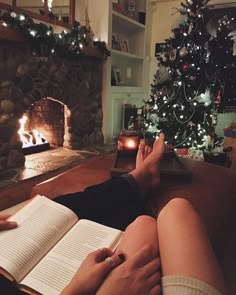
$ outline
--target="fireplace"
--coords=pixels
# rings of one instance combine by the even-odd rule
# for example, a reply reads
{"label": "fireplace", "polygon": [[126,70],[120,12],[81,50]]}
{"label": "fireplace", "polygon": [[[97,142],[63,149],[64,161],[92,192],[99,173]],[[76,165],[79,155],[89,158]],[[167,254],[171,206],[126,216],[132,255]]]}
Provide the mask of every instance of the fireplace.
{"label": "fireplace", "polygon": [[65,124],[70,119],[68,119],[70,112],[66,105],[60,102],[50,98],[44,98],[34,104],[23,116],[20,120],[21,126],[19,134],[23,143],[23,150],[24,154],[32,153],[48,149],[49,147],[54,148],[58,147],[67,146],[64,140],[65,130],[69,130]]}
{"label": "fireplace", "polygon": [[103,63],[102,59],[81,55],[75,60],[64,57],[60,58],[53,56],[47,58],[32,56],[27,49],[23,50],[12,44],[0,44],[0,171],[9,168],[18,167],[24,165],[25,158],[19,134],[20,124],[19,120],[25,115],[28,119],[29,130],[37,129],[43,136],[46,140],[51,148],[62,147],[70,149],[79,149],[89,146],[103,143],[102,124],[102,71]]}

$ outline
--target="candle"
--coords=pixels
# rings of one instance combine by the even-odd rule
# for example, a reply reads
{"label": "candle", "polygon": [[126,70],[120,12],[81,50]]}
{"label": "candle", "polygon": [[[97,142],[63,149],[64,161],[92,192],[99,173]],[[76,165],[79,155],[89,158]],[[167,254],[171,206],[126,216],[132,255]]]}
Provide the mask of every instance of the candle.
{"label": "candle", "polygon": [[129,151],[135,151],[138,149],[139,141],[139,137],[136,132],[128,132],[126,131],[121,133],[118,139],[118,150]]}

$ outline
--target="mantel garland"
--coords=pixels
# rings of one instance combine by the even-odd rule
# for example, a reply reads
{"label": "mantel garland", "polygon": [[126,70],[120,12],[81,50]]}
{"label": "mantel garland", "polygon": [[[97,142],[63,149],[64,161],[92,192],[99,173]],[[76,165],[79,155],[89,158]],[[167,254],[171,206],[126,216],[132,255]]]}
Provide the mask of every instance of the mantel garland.
{"label": "mantel garland", "polygon": [[79,22],[75,21],[71,29],[69,30],[67,29],[63,30],[59,33],[55,33],[53,28],[50,24],[49,26],[41,22],[37,23],[30,17],[22,12],[18,14],[13,11],[9,11],[0,15],[0,24],[4,26],[8,27],[17,31],[27,40],[30,46],[33,55],[46,56],[53,55],[65,56],[74,58],[78,57],[81,53],[83,48],[88,46],[92,46],[100,49],[103,54],[104,58],[110,55],[110,51],[108,50],[104,41],[97,40],[92,37],[90,33],[90,29],[85,26],[81,26]]}

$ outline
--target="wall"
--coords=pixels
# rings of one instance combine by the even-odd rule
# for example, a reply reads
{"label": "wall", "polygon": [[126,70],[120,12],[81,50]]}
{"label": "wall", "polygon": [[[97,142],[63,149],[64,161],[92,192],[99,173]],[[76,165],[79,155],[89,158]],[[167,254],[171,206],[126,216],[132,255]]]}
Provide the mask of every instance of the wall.
{"label": "wall", "polygon": [[223,128],[224,128],[230,125],[231,122],[236,122],[236,113],[229,113],[227,114],[219,114],[218,117],[218,123],[216,127],[216,132],[218,135],[219,136],[223,136]]}
{"label": "wall", "polygon": [[108,5],[106,4],[108,0],[75,0],[75,19],[80,22],[81,26],[85,24],[85,11],[86,7],[87,7],[89,19],[90,21],[90,25],[94,34],[94,37],[106,42],[107,44],[108,38],[107,32],[108,24],[108,18],[106,17],[101,17],[101,7],[102,9],[102,14],[107,15],[108,15]]}
{"label": "wall", "polygon": [[[151,58],[150,69],[150,82],[149,84],[153,82],[153,77],[156,71],[157,62],[155,56],[155,43],[160,43],[165,42],[165,39],[170,37],[172,33],[171,30],[176,27],[182,22],[183,18],[179,13],[174,13],[176,12],[175,8],[179,8],[180,6],[181,0],[158,0],[153,10],[152,21],[152,28],[150,45],[150,54]],[[220,114],[216,131],[219,136],[223,135],[222,129],[228,125],[232,121],[236,122],[236,113],[230,113],[228,114]],[[209,4],[222,3],[228,3],[232,1],[227,0],[213,0],[209,2]]]}

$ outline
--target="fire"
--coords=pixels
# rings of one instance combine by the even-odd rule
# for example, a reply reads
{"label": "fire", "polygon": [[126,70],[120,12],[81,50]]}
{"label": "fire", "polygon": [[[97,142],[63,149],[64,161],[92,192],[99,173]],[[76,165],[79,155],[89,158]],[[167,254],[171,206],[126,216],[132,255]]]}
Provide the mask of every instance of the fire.
{"label": "fire", "polygon": [[23,145],[22,147],[24,148],[32,146],[39,145],[46,143],[47,143],[47,141],[45,137],[37,130],[35,129],[31,131],[26,131],[25,129],[25,125],[28,119],[26,115],[22,115],[24,116],[19,120],[20,124],[20,128],[18,132],[18,133],[20,136],[20,140],[22,141]]}
{"label": "fire", "polygon": [[127,139],[125,143],[125,146],[129,149],[136,149],[137,147],[137,142],[133,139],[129,138],[131,139]]}

